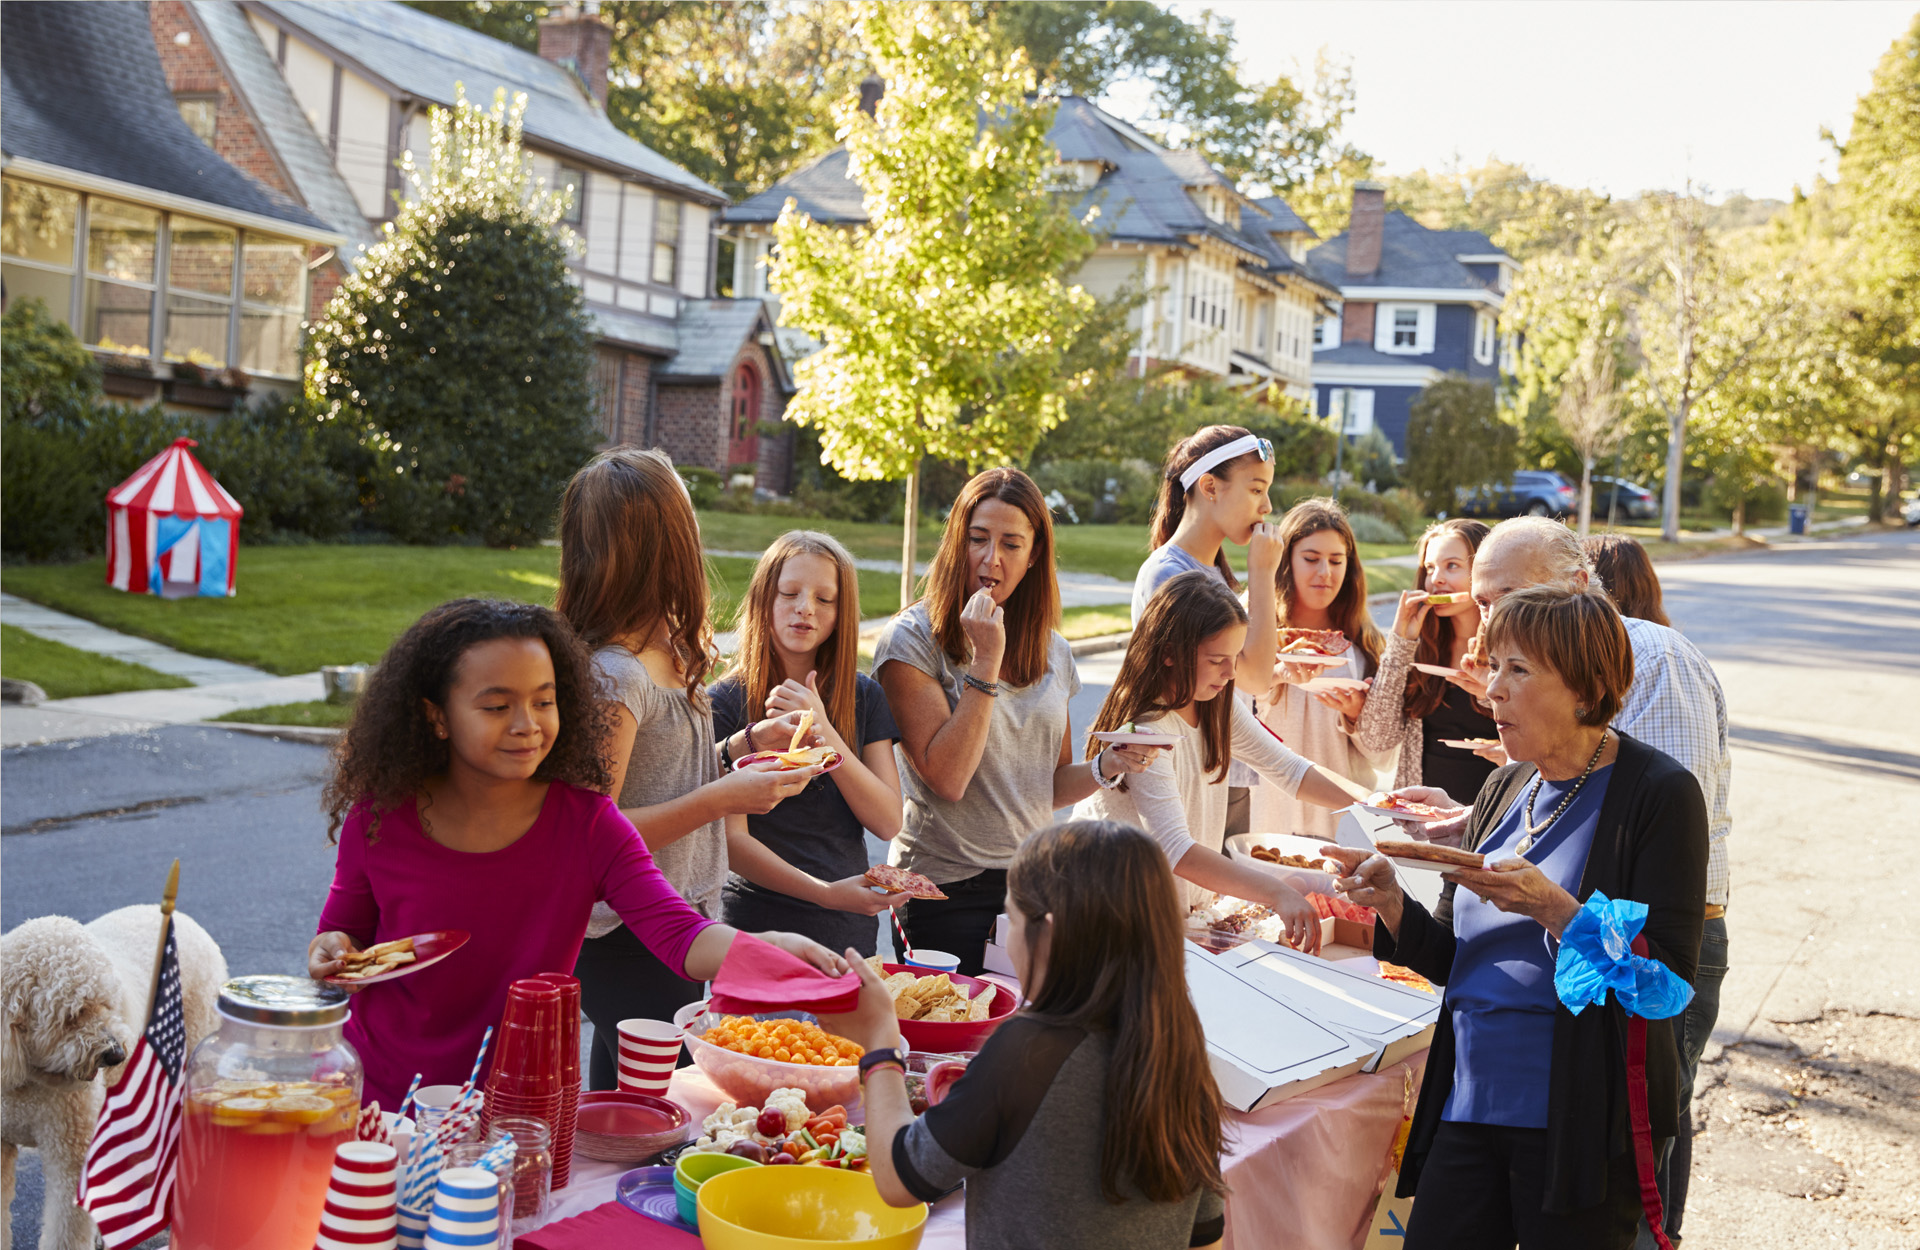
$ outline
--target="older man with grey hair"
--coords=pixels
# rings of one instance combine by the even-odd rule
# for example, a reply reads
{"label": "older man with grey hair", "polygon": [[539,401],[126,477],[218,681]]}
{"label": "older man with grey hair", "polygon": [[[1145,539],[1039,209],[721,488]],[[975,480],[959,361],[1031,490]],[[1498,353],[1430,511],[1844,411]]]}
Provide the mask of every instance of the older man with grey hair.
{"label": "older man with grey hair", "polygon": [[[1622,616],[1635,661],[1633,682],[1613,727],[1671,756],[1697,778],[1707,805],[1710,835],[1704,932],[1692,1003],[1677,1023],[1682,1064],[1680,1088],[1690,1096],[1699,1061],[1718,1015],[1721,987],[1727,968],[1727,931],[1730,764],[1726,701],[1708,660],[1680,632],[1651,622]],[[1484,617],[1499,598],[1514,591],[1541,585],[1605,596],[1579,537],[1565,525],[1543,518],[1521,517],[1496,525],[1476,552],[1472,570],[1472,591]],[[1677,1242],[1686,1199],[1691,1160],[1691,1114],[1683,1107],[1684,1132],[1659,1171],[1667,1235]],[[1480,698],[1486,691],[1471,669],[1458,683]],[[1644,1226],[1636,1250],[1656,1244]],[[1429,790],[1423,801],[1445,803],[1448,797]],[[1420,787],[1399,792],[1421,800]],[[1455,796],[1470,807],[1474,796]]]}

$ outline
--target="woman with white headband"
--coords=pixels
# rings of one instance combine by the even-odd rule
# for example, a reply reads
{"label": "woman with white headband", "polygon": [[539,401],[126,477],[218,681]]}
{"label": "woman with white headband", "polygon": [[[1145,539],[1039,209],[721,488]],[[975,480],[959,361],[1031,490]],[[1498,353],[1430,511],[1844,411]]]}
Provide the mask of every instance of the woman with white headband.
{"label": "woman with white headband", "polygon": [[[1168,580],[1188,571],[1208,571],[1234,592],[1241,588],[1223,547],[1227,541],[1248,547],[1247,578],[1250,586],[1273,587],[1283,551],[1276,528],[1263,521],[1272,509],[1268,493],[1274,476],[1272,443],[1239,426],[1206,426],[1175,446],[1166,459],[1160,492],[1151,521],[1151,552],[1136,574],[1131,611],[1136,624],[1157,590]],[[1276,606],[1272,593],[1249,596],[1247,636],[1235,668],[1236,698],[1247,700],[1264,696],[1273,684],[1278,644]],[[1247,787],[1258,779],[1244,764],[1237,763],[1229,770],[1229,803],[1226,834],[1248,832]]]}

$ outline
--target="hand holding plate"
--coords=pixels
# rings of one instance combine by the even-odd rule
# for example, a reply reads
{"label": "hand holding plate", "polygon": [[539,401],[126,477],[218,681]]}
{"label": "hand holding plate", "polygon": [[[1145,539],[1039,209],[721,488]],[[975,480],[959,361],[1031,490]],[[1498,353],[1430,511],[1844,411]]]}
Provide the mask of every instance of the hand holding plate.
{"label": "hand holding plate", "polygon": [[1521,857],[1510,855],[1479,870],[1462,868],[1443,874],[1443,879],[1468,889],[1501,911],[1531,917],[1558,936],[1579,908],[1579,903],[1563,888],[1545,876],[1537,866]]}
{"label": "hand holding plate", "polygon": [[[340,957],[361,949],[353,939],[343,932],[331,931],[318,934],[310,941],[308,956],[308,974],[311,979],[321,981],[338,975],[348,969]],[[357,992],[365,986],[350,980],[338,982],[338,987],[350,994]]]}

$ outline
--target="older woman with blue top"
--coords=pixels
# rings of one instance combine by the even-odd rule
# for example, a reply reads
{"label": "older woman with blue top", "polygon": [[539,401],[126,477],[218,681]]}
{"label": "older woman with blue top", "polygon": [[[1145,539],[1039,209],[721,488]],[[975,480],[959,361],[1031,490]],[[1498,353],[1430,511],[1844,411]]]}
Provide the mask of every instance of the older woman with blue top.
{"label": "older woman with blue top", "polygon": [[1509,763],[1490,777],[1473,809],[1464,846],[1484,854],[1484,867],[1450,869],[1440,905],[1431,913],[1401,892],[1392,863],[1377,853],[1326,847],[1350,872],[1338,883],[1353,901],[1378,909],[1374,953],[1445,985],[1444,1002],[1401,1173],[1400,1194],[1417,1198],[1407,1232],[1407,1247],[1626,1250],[1645,1207],[1659,1229],[1653,1161],[1677,1129],[1679,1056],[1672,1027],[1646,1028],[1685,1009],[1701,943],[1708,837],[1707,811],[1696,779],[1670,757],[1609,728],[1633,678],[1632,650],[1617,613],[1599,596],[1537,587],[1501,597],[1487,622],[1488,699]]}

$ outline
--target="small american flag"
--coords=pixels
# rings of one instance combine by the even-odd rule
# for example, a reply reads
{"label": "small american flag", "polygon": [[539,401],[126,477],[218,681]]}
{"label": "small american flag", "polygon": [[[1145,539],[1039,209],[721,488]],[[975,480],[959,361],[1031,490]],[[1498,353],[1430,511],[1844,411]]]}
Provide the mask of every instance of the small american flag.
{"label": "small american flag", "polygon": [[78,1192],[79,1205],[92,1214],[108,1250],[137,1243],[167,1228],[181,1117],[181,1078],[185,1054],[184,1014],[176,944],[169,919],[169,931],[156,992],[147,1025],[118,1081],[109,1089],[85,1159]]}

